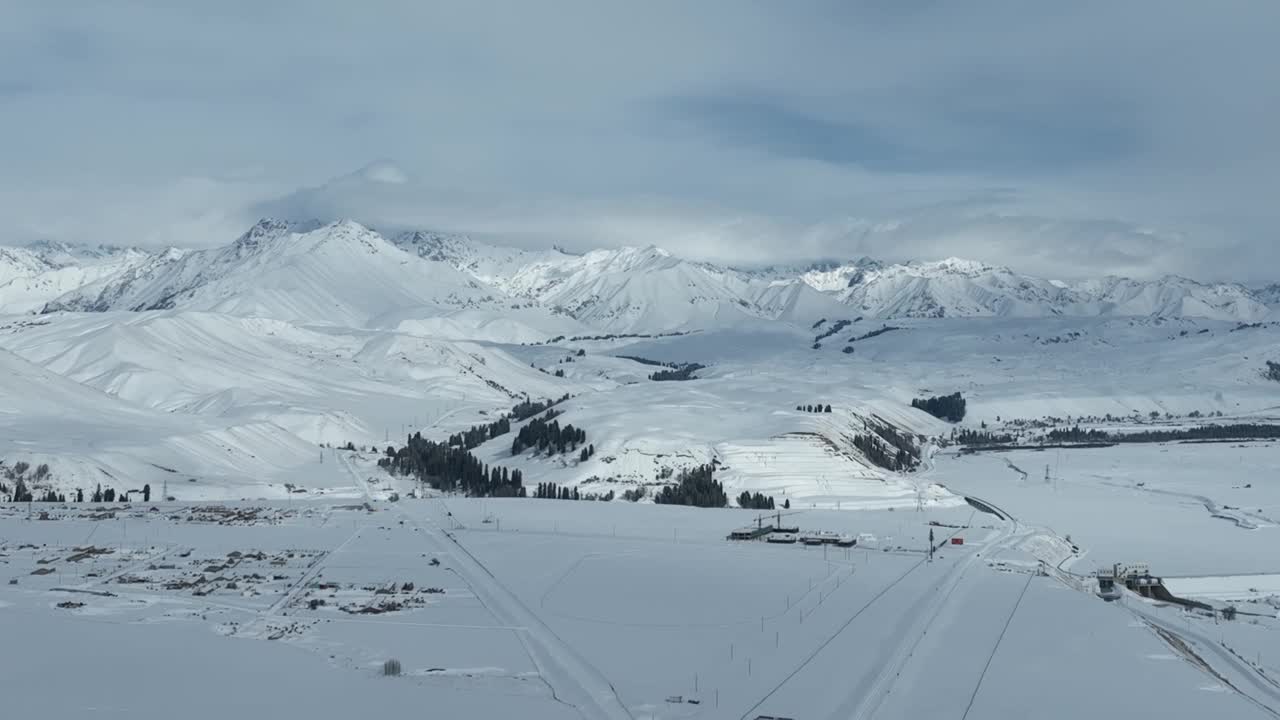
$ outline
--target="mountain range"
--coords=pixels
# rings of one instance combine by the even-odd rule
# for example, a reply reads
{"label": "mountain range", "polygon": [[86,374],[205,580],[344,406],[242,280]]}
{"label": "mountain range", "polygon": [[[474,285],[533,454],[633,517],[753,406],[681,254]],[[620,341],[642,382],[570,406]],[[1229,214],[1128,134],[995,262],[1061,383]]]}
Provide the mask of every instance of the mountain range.
{"label": "mountain range", "polygon": [[1147,281],[1116,277],[1067,282],[1021,274],[1009,268],[962,259],[890,264],[867,258],[796,268],[742,269],[686,260],[656,247],[603,249],[575,255],[558,249],[529,250],[482,244],[462,235],[422,231],[383,234],[350,220],[327,223],[264,219],[226,246],[204,250],[83,247],[49,243],[0,249],[0,314],[180,309],[351,327],[389,327],[436,318],[464,318],[469,327],[515,318],[518,341],[573,332],[654,333],[783,323],[811,325],[821,319],[854,316],[877,318],[1113,316],[1210,319],[1253,323],[1270,317],[1280,295],[1275,287],[1254,290],[1238,284],[1207,284],[1174,275]]}

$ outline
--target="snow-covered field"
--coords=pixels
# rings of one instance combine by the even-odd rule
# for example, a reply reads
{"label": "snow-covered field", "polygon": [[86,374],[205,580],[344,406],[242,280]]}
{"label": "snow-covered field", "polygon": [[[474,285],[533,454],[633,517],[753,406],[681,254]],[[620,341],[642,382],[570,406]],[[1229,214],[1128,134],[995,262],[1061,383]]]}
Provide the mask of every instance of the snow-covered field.
{"label": "snow-covered field", "polygon": [[[133,717],[222,717],[231,712],[275,712],[330,717],[362,708],[404,713],[425,704],[457,717],[829,717],[961,717],[971,704],[970,716],[1072,718],[1090,712],[1100,696],[1116,698],[1118,709],[1180,717],[1267,717],[1264,712],[1172,655],[1169,647],[1120,609],[1033,572],[1034,560],[1017,548],[1032,530],[965,507],[917,512],[808,510],[787,517],[804,528],[875,534],[877,548],[810,548],[724,540],[724,533],[753,519],[754,512],[539,500],[453,499],[337,504],[322,501],[218,506],[167,503],[126,508],[50,506],[45,521],[12,507],[0,513],[0,627],[24,652],[0,654],[0,671],[15,688],[37,682],[49,668],[82,679],[47,697],[8,692],[5,706],[22,716],[75,717],[104,712]],[[931,526],[939,540],[957,534],[967,544],[942,548],[931,564],[923,551]],[[400,660],[401,677],[381,677],[387,659]]]}
{"label": "snow-covered field", "polygon": [[1280,488],[1273,480],[1280,465],[1280,443],[1263,442],[1226,444],[1158,444],[1089,449],[1003,452],[940,458],[930,478],[957,492],[986,498],[1019,519],[1052,529],[1087,550],[1087,556],[1074,568],[1081,572],[1144,561],[1156,576],[1236,575],[1280,570],[1273,555],[1280,542]]}

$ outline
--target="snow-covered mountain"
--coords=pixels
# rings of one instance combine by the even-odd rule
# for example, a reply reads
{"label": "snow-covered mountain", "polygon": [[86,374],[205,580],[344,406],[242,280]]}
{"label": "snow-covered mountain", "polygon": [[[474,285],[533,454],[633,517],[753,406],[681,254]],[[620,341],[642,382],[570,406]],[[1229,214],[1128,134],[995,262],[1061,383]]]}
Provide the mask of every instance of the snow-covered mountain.
{"label": "snow-covered mountain", "polygon": [[489,285],[500,286],[525,266],[540,262],[553,264],[574,258],[556,247],[549,250],[529,250],[478,243],[463,235],[417,230],[399,233],[389,238],[393,244],[426,260],[444,263]]}
{"label": "snow-covered mountain", "polygon": [[770,321],[811,323],[813,319],[837,306],[801,283],[763,280],[714,265],[684,260],[653,246],[644,248],[627,247],[537,261],[526,265],[506,279],[496,278],[493,283],[513,295],[532,298],[593,326],[614,332],[650,332],[728,327]]}
{"label": "snow-covered mountain", "polygon": [[887,265],[865,260],[833,268],[813,269],[800,277],[813,288],[829,293],[864,317],[899,318],[1002,316],[1023,317],[1119,315],[1124,316],[1197,317],[1224,320],[1257,321],[1272,313],[1264,299],[1239,284],[1205,284],[1172,275],[1148,282],[1115,277],[1068,283],[1020,274],[1007,268],[951,257],[942,261]]}
{"label": "snow-covered mountain", "polygon": [[1280,306],[1280,283],[1256,289],[1252,292],[1260,301],[1273,308]]}
{"label": "snow-covered mountain", "polygon": [[12,248],[0,247],[0,313],[23,313],[35,311],[59,297],[86,285],[117,275],[146,262],[151,254],[140,249],[109,246],[88,247],[42,241],[24,247]]}
{"label": "snow-covered mountain", "polygon": [[123,274],[84,287],[46,305],[45,312],[61,310],[100,311],[119,309],[136,311],[180,308],[295,321],[366,327],[384,315],[400,313],[411,308],[428,308],[432,311],[497,305],[493,290],[447,266],[426,263],[391,244],[376,233],[350,220],[312,228],[264,219],[227,247],[201,251],[164,253]]}
{"label": "snow-covered mountain", "polygon": [[[420,230],[383,235],[349,220],[330,223],[263,220],[228,246],[209,250],[86,248],[50,243],[0,250],[0,314],[64,310],[91,311],[181,308],[329,324],[389,327],[420,334],[435,326],[450,337],[526,343],[578,332],[645,333],[711,329],[776,322],[806,326],[821,318],[853,315],[871,318],[1117,316],[1194,317],[1245,322],[1265,320],[1280,301],[1277,287],[1255,291],[1236,284],[1207,284],[1176,276],[1144,281],[1113,277],[1067,282],[1025,275],[1011,269],[963,259],[887,264],[866,258],[846,263],[744,270],[685,260],[657,247],[605,249],[575,255],[556,248],[535,250],[488,245],[462,235]],[[461,312],[468,314],[442,321],[444,315]]]}

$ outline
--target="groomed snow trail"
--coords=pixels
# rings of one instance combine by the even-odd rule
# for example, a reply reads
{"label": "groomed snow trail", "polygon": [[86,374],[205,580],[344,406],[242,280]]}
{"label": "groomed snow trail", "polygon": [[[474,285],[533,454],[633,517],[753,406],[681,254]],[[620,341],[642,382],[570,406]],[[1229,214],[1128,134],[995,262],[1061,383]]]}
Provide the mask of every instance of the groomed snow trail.
{"label": "groomed snow trail", "polygon": [[[450,533],[440,528],[436,521],[429,517],[419,519],[411,515],[396,503],[390,508],[408,524],[420,530],[434,547],[453,559],[453,570],[462,578],[503,625],[521,627],[525,645],[545,682],[552,688],[556,699],[574,707],[586,720],[634,720],[608,680],[564,642],[508,589]],[[346,456],[341,455],[344,465],[360,485],[368,491],[367,485]],[[443,501],[429,500],[435,504]]]}
{"label": "groomed snow trail", "polygon": [[[970,552],[951,568],[930,594],[928,603],[902,638],[893,655],[884,665],[865,693],[860,687],[838,711],[833,717],[847,717],[853,720],[867,720],[873,717],[920,643],[966,573],[979,558],[980,552]],[[988,544],[985,553],[1011,547],[1031,533],[1017,525],[1015,521],[1006,521],[996,535]]]}

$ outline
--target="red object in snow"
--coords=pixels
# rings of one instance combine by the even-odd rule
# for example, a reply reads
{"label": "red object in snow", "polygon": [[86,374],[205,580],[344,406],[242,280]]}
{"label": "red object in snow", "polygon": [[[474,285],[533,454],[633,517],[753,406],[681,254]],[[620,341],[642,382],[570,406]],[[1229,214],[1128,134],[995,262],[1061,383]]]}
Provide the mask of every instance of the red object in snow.
{"label": "red object in snow", "polygon": [[959,537],[954,537],[950,539],[952,545],[964,545],[964,539]]}

